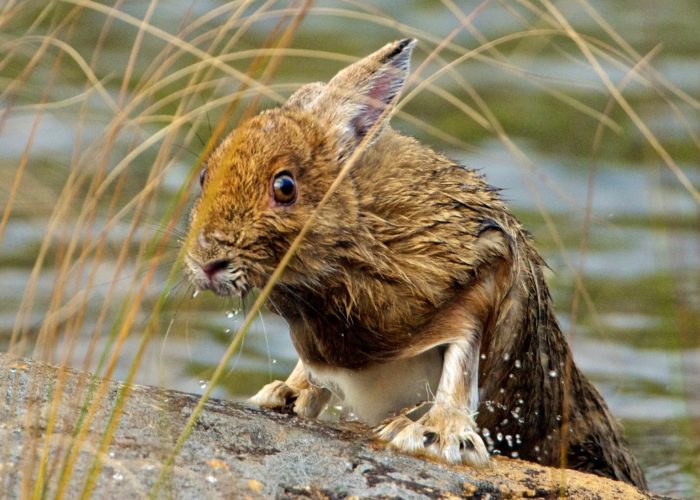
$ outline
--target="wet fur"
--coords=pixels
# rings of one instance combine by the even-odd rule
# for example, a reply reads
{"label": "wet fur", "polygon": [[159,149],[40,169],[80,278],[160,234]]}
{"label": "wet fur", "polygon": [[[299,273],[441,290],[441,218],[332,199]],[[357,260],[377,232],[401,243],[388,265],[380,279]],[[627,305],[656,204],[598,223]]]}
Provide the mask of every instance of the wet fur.
{"label": "wet fur", "polygon": [[[377,122],[379,132],[319,216],[270,297],[271,307],[289,322],[292,339],[301,361],[288,380],[265,386],[254,401],[270,407],[294,402],[297,413],[315,418],[334,391],[362,393],[361,379],[373,370],[386,380],[388,391],[398,383],[383,366],[437,357],[443,366],[426,378],[433,380],[425,392],[378,401],[367,399],[380,413],[397,414],[379,428],[379,435],[405,451],[418,452],[423,448],[449,461],[479,462],[481,440],[475,436],[472,414],[478,396],[477,426],[490,432],[486,444],[502,453],[555,466],[562,464],[645,487],[645,480],[601,396],[574,366],[571,353],[556,321],[543,273],[544,264],[523,228],[480,174]],[[337,175],[343,163],[398,94],[408,67],[409,42],[403,41],[388,46],[340,73],[328,84],[310,84],[295,94],[283,108],[268,110],[238,127],[210,157],[203,193],[191,213],[187,271],[195,285],[225,295],[243,294],[251,287],[262,287],[294,238]],[[298,199],[291,207],[277,207],[271,202],[270,178],[282,168],[292,171],[298,183]],[[424,400],[431,394],[433,408],[418,420],[399,415],[403,406]],[[216,259],[226,259],[230,265],[215,283],[206,281],[200,266]],[[498,433],[511,436],[511,443],[492,441]],[[570,433],[560,435],[567,414]],[[366,420],[372,422],[380,417],[368,411]],[[352,97],[359,93],[368,99],[362,103]],[[561,457],[562,440],[566,440],[566,457]],[[478,395],[474,394],[478,369]],[[352,387],[353,372],[359,385]]]}

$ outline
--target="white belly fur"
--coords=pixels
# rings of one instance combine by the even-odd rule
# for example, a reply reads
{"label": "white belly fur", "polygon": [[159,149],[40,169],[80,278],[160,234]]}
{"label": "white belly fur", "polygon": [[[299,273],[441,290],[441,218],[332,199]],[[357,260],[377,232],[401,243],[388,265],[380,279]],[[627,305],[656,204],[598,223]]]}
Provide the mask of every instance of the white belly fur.
{"label": "white belly fur", "polygon": [[307,370],[315,384],[328,388],[341,400],[343,405],[353,412],[359,419],[370,425],[374,425],[404,408],[426,400],[433,400],[441,376],[443,360],[439,349],[434,348],[418,356],[408,359],[384,363],[357,370],[332,367],[325,365],[306,365]]}

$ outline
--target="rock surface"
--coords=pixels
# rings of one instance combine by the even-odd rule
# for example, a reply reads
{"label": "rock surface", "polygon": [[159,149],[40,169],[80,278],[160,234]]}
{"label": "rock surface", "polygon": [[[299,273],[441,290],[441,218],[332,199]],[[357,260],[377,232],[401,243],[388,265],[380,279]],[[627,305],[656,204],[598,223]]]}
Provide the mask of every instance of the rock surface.
{"label": "rock surface", "polygon": [[[393,498],[556,498],[562,494],[575,498],[651,498],[626,484],[572,471],[546,468],[525,461],[496,458],[489,468],[452,467],[395,453],[368,439],[361,427],[344,427],[304,420],[282,413],[264,411],[225,401],[210,399],[157,496],[161,498],[313,498],[375,497]],[[57,494],[67,454],[74,445],[76,460],[66,477],[65,498],[77,498],[83,490],[99,448],[99,443],[123,385],[109,381],[96,381],[88,374],[0,355],[0,386],[5,395],[0,404],[0,439],[2,443],[0,466],[0,489],[6,497],[23,498],[39,491],[51,499]],[[101,457],[103,466],[96,478],[92,498],[139,498],[149,496],[165,461],[198,400],[198,396],[150,387],[133,386],[109,446]],[[73,435],[80,429],[81,408],[86,402],[99,401],[88,432],[77,447]],[[54,418],[50,418],[60,380],[66,381]],[[105,389],[104,397],[89,396],[91,383]]]}

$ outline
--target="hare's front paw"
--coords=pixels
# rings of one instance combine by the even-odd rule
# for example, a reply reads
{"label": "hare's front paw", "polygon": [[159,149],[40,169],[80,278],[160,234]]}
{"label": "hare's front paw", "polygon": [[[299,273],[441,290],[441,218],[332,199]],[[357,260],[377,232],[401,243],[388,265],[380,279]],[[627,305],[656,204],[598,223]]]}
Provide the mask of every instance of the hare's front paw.
{"label": "hare's front paw", "polygon": [[390,446],[406,453],[431,456],[437,459],[450,463],[463,463],[480,466],[488,463],[489,457],[487,450],[481,438],[476,431],[474,422],[467,410],[448,408],[435,404],[428,412],[416,421],[402,415],[388,421],[379,426],[376,430],[378,438],[389,442]]}
{"label": "hare's front paw", "polygon": [[276,380],[266,385],[255,395],[249,399],[250,403],[267,408],[281,408],[292,404],[298,398],[299,390],[291,387],[282,381]]}
{"label": "hare's front paw", "polygon": [[264,386],[256,395],[249,399],[250,403],[267,408],[281,408],[293,405],[293,411],[298,415],[305,418],[315,418],[323,409],[328,401],[330,393],[325,389],[313,386],[302,389],[298,389],[290,386],[284,382],[280,381],[275,381]]}

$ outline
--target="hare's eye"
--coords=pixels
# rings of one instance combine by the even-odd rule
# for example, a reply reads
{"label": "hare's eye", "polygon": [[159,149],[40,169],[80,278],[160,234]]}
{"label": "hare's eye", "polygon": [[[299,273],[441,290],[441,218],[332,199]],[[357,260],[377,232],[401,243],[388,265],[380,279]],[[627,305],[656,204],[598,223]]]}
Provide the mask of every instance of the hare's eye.
{"label": "hare's eye", "polygon": [[206,166],[202,168],[199,173],[199,181],[200,187],[203,187],[204,183],[206,179],[207,173],[207,168]]}
{"label": "hare's eye", "polygon": [[279,173],[274,176],[272,184],[272,190],[275,201],[282,205],[290,205],[296,200],[296,185],[293,175],[288,171],[284,171]]}

